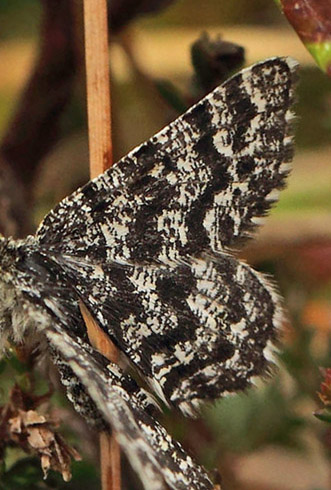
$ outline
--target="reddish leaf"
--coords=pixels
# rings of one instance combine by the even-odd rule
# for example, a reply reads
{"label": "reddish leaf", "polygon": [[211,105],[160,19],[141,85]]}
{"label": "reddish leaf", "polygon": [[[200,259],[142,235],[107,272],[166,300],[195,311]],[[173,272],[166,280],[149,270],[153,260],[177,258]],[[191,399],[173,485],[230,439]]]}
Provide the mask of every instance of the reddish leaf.
{"label": "reddish leaf", "polygon": [[331,77],[331,4],[330,0],[277,0],[287,18],[303,42],[314,57],[321,68]]}

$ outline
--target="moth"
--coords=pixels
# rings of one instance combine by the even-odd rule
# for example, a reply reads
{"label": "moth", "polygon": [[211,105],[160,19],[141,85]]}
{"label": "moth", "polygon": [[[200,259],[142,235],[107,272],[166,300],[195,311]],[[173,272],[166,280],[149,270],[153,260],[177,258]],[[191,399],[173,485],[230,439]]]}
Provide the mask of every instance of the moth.
{"label": "moth", "polygon": [[289,172],[293,149],[291,125],[297,62],[289,58],[274,58],[256,64],[235,75],[146,142],[136,148],[107,171],[59,203],[45,218],[34,235],[21,240],[0,237],[0,336],[3,346],[8,336],[16,342],[47,340],[76,409],[88,418],[105,420],[116,430],[120,444],[148,490],[170,488],[211,489],[213,485],[205,471],[192,460],[155,419],[155,399],[119,367],[106,360],[90,346],[79,306],[81,301],[98,324],[161,400],[188,416],[195,416],[201,404],[248,387],[256,376],[267,374],[282,317],[280,302],[274,289],[266,277],[235,257],[235,251],[246,241],[277,199]]}

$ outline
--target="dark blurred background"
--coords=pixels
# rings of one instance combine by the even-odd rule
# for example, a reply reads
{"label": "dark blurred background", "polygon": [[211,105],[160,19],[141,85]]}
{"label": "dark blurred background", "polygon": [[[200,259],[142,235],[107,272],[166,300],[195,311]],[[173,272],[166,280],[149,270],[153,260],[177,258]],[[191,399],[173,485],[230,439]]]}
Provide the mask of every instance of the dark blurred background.
{"label": "dark blurred background", "polygon": [[[209,468],[219,468],[225,490],[326,490],[331,488],[331,426],[315,417],[312,413],[324,407],[320,395],[324,375],[319,368],[330,366],[331,350],[331,163],[331,83],[318,68],[272,0],[205,0],[114,1],[112,6],[110,47],[114,152],[117,159],[162,127],[202,95],[207,85],[221,79],[218,35],[245,48],[247,65],[270,56],[288,55],[297,59],[301,66],[297,95],[296,152],[287,188],[256,238],[241,252],[242,256],[260,270],[274,275],[289,315],[283,330],[283,345],[279,353],[280,367],[276,376],[247,393],[227,398],[206,409],[201,420],[189,421],[167,412],[162,421],[195,457]],[[88,153],[85,106],[84,60],[81,3],[77,0],[2,0],[0,4],[0,226],[2,233],[20,236],[32,230],[55,203],[88,179]],[[63,429],[86,456],[85,462],[75,464],[73,483],[64,485],[55,475],[46,483],[32,483],[28,487],[24,479],[26,467],[21,465],[16,473],[22,472],[24,488],[94,488],[97,484],[96,443],[92,432],[88,438],[79,418]],[[73,419],[63,395],[59,393],[54,397],[54,409],[64,421]],[[20,461],[21,453],[9,451],[6,456],[7,469]],[[125,483],[127,489],[139,488],[132,476]],[[1,385],[4,399],[8,384],[8,371]],[[228,69],[228,75],[241,61],[240,55]],[[22,488],[17,481],[2,488]],[[205,84],[201,80],[211,66],[210,76]]]}

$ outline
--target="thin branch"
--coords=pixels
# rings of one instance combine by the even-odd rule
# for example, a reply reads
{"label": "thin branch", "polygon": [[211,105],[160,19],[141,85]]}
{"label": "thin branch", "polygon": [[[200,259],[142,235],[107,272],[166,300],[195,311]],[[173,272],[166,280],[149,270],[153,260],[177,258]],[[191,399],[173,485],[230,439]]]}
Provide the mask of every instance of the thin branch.
{"label": "thin branch", "polygon": [[[86,57],[87,99],[89,134],[90,168],[90,173],[92,178],[105,171],[112,163],[111,122],[111,114],[109,65],[107,10],[107,0],[84,0],[85,51]],[[121,485],[120,470],[120,451],[114,435],[103,433],[100,437],[100,456],[102,483],[102,490],[120,490]],[[95,322],[84,306],[80,305],[86,323],[89,337],[92,344],[106,357],[113,361],[117,361],[117,352],[115,347]]]}
{"label": "thin branch", "polygon": [[105,0],[84,0],[84,12],[86,63],[87,93],[89,136],[90,170],[92,178],[104,172],[112,163],[111,124],[109,65],[108,30],[107,19],[107,4]]}

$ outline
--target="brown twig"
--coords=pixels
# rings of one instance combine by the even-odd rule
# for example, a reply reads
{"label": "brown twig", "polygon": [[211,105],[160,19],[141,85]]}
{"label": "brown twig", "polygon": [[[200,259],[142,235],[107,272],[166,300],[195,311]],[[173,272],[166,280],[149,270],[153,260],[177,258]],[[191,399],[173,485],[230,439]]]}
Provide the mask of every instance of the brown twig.
{"label": "brown twig", "polygon": [[90,162],[90,169],[92,178],[100,174],[112,164],[110,93],[108,39],[107,12],[107,4],[105,0],[84,0],[85,49],[86,53],[86,67],[88,107],[89,140]]}
{"label": "brown twig", "polygon": [[[111,115],[109,66],[107,11],[107,0],[84,0],[85,51],[86,57],[87,99],[89,134],[90,172],[92,178],[105,171],[112,163],[111,124]],[[100,459],[103,490],[120,490],[121,483],[120,474],[120,453],[118,444],[113,434],[102,433],[100,437]],[[104,356],[113,361],[117,361],[117,351],[113,344],[96,323],[85,307],[81,303],[81,309],[87,328],[90,341]]]}

